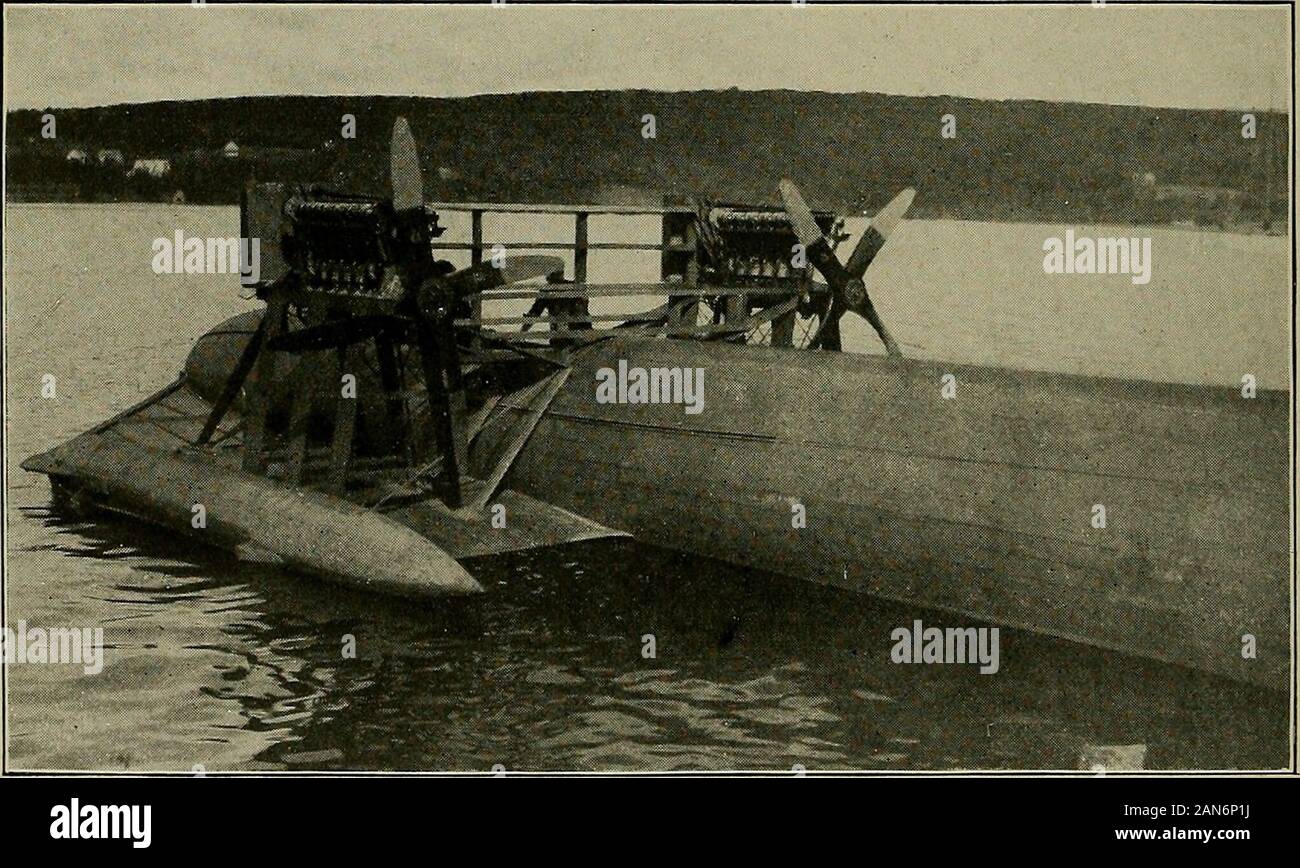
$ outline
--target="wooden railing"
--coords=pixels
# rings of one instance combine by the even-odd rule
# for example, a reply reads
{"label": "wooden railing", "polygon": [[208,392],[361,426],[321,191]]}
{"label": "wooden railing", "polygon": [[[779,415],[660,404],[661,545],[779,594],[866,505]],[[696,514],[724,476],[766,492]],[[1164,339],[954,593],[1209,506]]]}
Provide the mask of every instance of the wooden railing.
{"label": "wooden railing", "polygon": [[[470,240],[433,242],[433,250],[470,252],[472,266],[484,261],[484,250],[573,250],[574,282],[528,286],[509,286],[472,295],[473,316],[455,321],[460,328],[520,327],[516,331],[494,332],[499,339],[531,341],[553,339],[560,333],[565,339],[583,341],[595,337],[592,331],[573,330],[573,326],[622,323],[656,334],[702,337],[743,334],[748,330],[779,320],[786,324],[783,333],[792,331],[798,294],[787,288],[725,287],[701,284],[701,254],[695,208],[686,205],[640,206],[460,202],[430,204],[431,211],[470,214]],[[483,301],[544,299],[563,302],[616,297],[657,297],[665,299],[658,309],[591,314],[579,303],[542,317],[534,315],[483,317]],[[487,214],[573,215],[573,241],[487,241],[484,236],[484,219]],[[588,283],[588,254],[592,251],[660,251],[660,281],[656,283]],[[592,242],[589,237],[591,216],[654,216],[662,221],[661,239],[656,242]],[[722,322],[697,326],[699,307],[706,298],[713,303],[722,298]],[[523,328],[547,323],[550,332],[526,332]],[[753,314],[752,300],[765,308]]]}
{"label": "wooden railing", "polygon": [[[519,300],[539,298],[577,300],[606,297],[661,296],[670,300],[696,301],[699,272],[699,253],[696,241],[694,208],[683,206],[562,205],[517,203],[443,202],[428,205],[434,212],[457,212],[470,214],[470,241],[435,241],[431,248],[436,251],[470,251],[472,266],[484,261],[484,251],[515,249],[573,251],[574,269],[573,283],[491,291],[472,295],[473,318],[456,322],[461,327],[549,324],[552,331],[565,331],[570,325],[626,321],[646,312],[641,310],[585,316],[497,317],[486,319],[481,315],[483,300]],[[542,242],[521,240],[489,241],[484,239],[484,218],[486,214],[574,215],[573,241],[569,242]],[[588,254],[592,251],[661,251],[660,283],[588,284]],[[661,242],[592,242],[589,237],[591,216],[656,216],[662,220],[663,232]],[[672,318],[694,322],[695,306],[669,305]]]}

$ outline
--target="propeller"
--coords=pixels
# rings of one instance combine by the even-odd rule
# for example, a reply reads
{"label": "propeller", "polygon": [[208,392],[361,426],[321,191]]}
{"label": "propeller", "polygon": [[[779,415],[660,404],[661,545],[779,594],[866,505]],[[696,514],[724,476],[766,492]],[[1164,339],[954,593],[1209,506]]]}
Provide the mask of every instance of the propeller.
{"label": "propeller", "polygon": [[423,178],[415,139],[405,118],[399,116],[394,124],[390,157],[390,170],[393,193],[392,203],[398,228],[398,270],[408,291],[395,310],[397,322],[391,329],[399,335],[413,333],[418,350],[431,419],[431,432],[443,465],[438,480],[446,504],[453,509],[460,507],[462,494],[460,480],[467,447],[464,424],[466,398],[453,321],[456,305],[455,290],[434,272],[428,216],[424,209]]}
{"label": "propeller", "polygon": [[[431,288],[431,284],[438,284],[458,298],[471,293],[480,292],[513,283],[548,275],[564,267],[564,260],[553,256],[521,255],[506,257],[503,263],[488,262],[457,271],[449,275],[429,278],[422,286],[422,291]],[[399,215],[415,215],[410,219],[423,220],[424,198],[423,175],[414,136],[406,119],[399,116],[394,123],[390,159],[390,167],[393,190],[392,206]]]}
{"label": "propeller", "polygon": [[828,239],[824,236],[803,196],[793,181],[784,178],[778,187],[785,209],[795,233],[805,250],[808,260],[825,278],[830,291],[828,300],[819,312],[820,325],[809,346],[833,350],[842,349],[839,322],[845,312],[852,311],[868,321],[876,331],[890,356],[902,355],[898,345],[881,320],[865,288],[862,277],[915,198],[915,190],[908,188],[900,193],[877,214],[854,248],[846,265],[840,263]]}
{"label": "propeller", "polygon": [[394,122],[390,155],[392,205],[410,248],[412,262],[420,265],[405,276],[417,287],[391,314],[364,315],[329,321],[278,336],[267,343],[271,350],[304,353],[340,347],[377,337],[386,332],[405,332],[427,320],[447,315],[456,301],[469,294],[547,275],[564,267],[564,260],[558,257],[533,255],[508,256],[500,266],[489,261],[442,276],[432,275],[423,278],[418,272],[424,270],[421,261],[428,258],[427,218],[424,213],[424,185],[417,145],[409,124],[403,116]]}
{"label": "propeller", "polygon": [[393,193],[392,205],[397,212],[406,212],[422,209],[424,204],[423,178],[416,143],[408,122],[400,115],[395,122],[392,137],[390,156],[390,170]]}

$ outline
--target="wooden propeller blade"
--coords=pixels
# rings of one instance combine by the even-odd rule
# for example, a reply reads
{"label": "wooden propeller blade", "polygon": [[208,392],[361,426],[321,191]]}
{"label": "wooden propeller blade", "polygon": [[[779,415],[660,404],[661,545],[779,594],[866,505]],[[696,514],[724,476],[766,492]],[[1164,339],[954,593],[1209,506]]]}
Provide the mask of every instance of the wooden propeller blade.
{"label": "wooden propeller blade", "polygon": [[785,209],[796,235],[805,248],[810,248],[819,241],[826,240],[809,207],[794,182],[789,179],[783,179],[779,185],[779,192]]}
{"label": "wooden propeller blade", "polygon": [[869,295],[864,294],[862,301],[851,309],[870,323],[877,333],[890,356],[901,356],[901,350],[896,341],[889,332],[874,307]]}
{"label": "wooden propeller blade", "polygon": [[406,326],[408,321],[399,317],[379,314],[355,317],[327,322],[319,325],[285,333],[271,339],[268,343],[269,349],[286,352],[301,353],[330,349],[345,346],[375,337],[384,332]]}
{"label": "wooden propeller blade", "polygon": [[835,255],[829,240],[824,236],[804,198],[793,181],[784,178],[779,185],[779,192],[795,233],[804,247],[808,260],[825,278],[831,292],[820,312],[818,329],[809,344],[809,348],[841,349],[839,320],[848,309],[845,292],[850,277]]}
{"label": "wooden propeller blade", "polygon": [[845,267],[845,271],[852,277],[860,279],[903,217],[909,208],[916,194],[915,189],[907,188],[901,192],[874,217],[855,247]]}
{"label": "wooden propeller blade", "polygon": [[839,294],[834,294],[823,308],[819,316],[818,330],[808,344],[809,349],[820,348],[835,351],[840,351],[842,346],[839,321],[847,310],[843,303]]}
{"label": "wooden propeller blade", "polygon": [[399,212],[423,208],[424,201],[423,177],[415,140],[408,123],[404,117],[398,117],[393,129],[390,159],[391,180],[393,189],[393,208]]}
{"label": "wooden propeller blade", "polygon": [[489,261],[455,272],[444,279],[458,295],[484,291],[505,285],[549,275],[564,268],[566,263],[560,257],[541,255],[515,255],[506,257],[505,263],[499,268]]}
{"label": "wooden propeller blade", "polygon": [[788,179],[782,179],[779,188],[785,209],[800,242],[804,247],[807,260],[820,272],[835,293],[842,294],[845,286],[850,277],[836,256],[830,242],[821,231],[812,213],[795,184]]}

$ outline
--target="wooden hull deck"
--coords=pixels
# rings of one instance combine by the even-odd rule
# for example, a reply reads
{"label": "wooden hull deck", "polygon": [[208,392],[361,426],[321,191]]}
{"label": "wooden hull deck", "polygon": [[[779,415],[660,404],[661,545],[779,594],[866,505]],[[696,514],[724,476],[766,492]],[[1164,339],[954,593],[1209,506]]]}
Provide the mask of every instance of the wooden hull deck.
{"label": "wooden hull deck", "polygon": [[[1290,673],[1290,582],[1289,395],[1263,391],[1251,400],[1232,390],[960,366],[839,353],[782,351],[729,344],[628,338],[600,342],[575,355],[572,374],[511,470],[507,485],[658,545],[990,622],[1009,625],[1284,689]],[[690,416],[680,405],[597,403],[597,370],[628,366],[704,369],[704,411]],[[491,466],[529,402],[516,396],[510,409],[477,440],[473,456],[475,473]],[[806,509],[806,529],[792,527],[795,503]],[[955,376],[955,397],[941,394],[945,373]],[[1242,654],[1254,636],[1255,658]]]}

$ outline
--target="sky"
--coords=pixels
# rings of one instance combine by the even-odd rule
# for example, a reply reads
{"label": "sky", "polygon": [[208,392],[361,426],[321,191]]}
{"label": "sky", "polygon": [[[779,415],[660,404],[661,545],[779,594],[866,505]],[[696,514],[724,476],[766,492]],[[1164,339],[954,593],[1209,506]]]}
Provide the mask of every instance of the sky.
{"label": "sky", "polygon": [[1153,4],[1149,5],[991,6],[772,4],[647,6],[507,3],[503,6],[356,6],[339,4],[278,6],[5,6],[5,100],[7,109],[87,106],[159,100],[275,94],[456,96],[537,90],[766,88],[1071,101],[1232,110],[1289,108],[1291,23],[1287,6]]}

